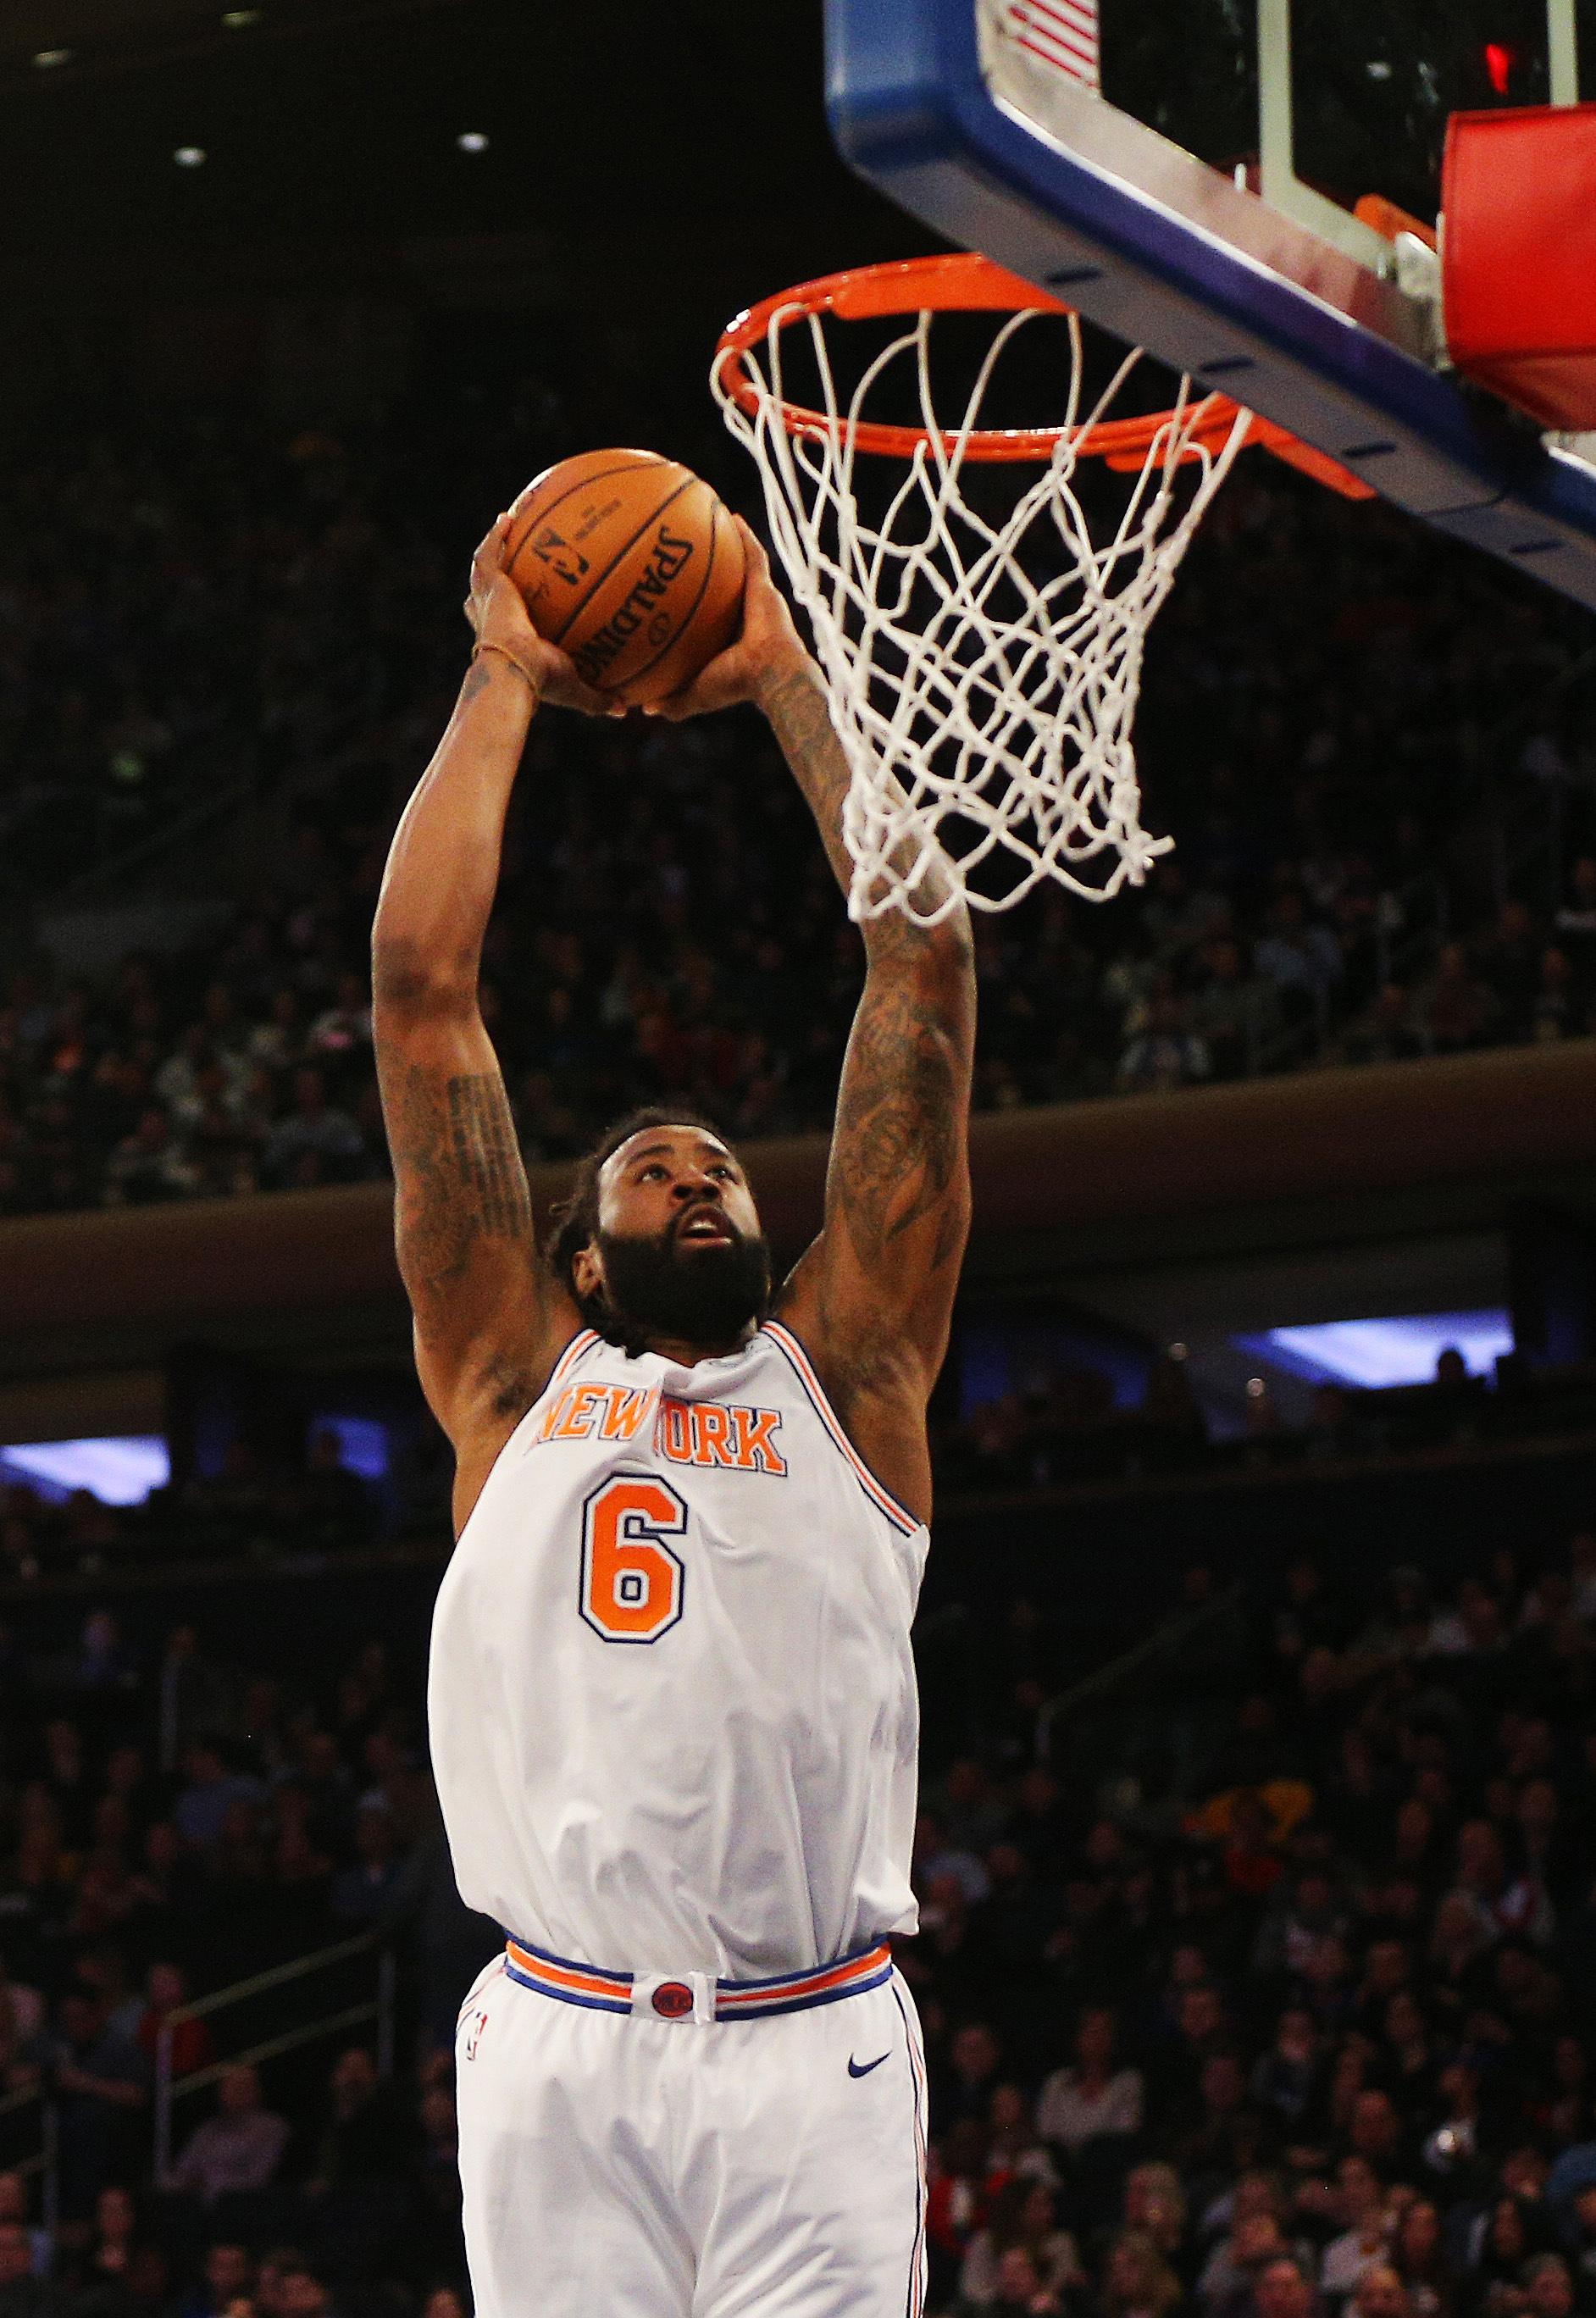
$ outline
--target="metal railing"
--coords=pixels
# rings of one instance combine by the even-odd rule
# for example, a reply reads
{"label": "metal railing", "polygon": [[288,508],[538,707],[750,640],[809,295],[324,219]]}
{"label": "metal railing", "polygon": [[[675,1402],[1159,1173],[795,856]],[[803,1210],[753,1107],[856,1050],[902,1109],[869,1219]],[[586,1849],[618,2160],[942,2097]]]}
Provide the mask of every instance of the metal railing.
{"label": "metal railing", "polygon": [[[394,2063],[395,1956],[391,1946],[381,1943],[377,1932],[367,1932],[309,1954],[174,2008],[163,2021],[157,2037],[154,2108],[154,2173],[157,2187],[166,2184],[172,2167],[174,2112],[177,2102],[211,2085],[231,2068],[257,2065],[314,2042],[374,2022],[377,2067],[381,2077],[391,2075]],[[187,2023],[213,2017],[275,1989],[285,1988],[363,1954],[375,1957],[375,1984],[372,1997],[318,2016],[179,2077],[173,2071],[177,2031]]]}
{"label": "metal railing", "polygon": [[[1170,1618],[1110,1661],[1062,1690],[1045,1704],[1038,1718],[1038,1754],[1062,1772],[1067,1756],[1071,1768],[1092,1780],[1109,1763],[1128,1761],[1134,1753],[1133,1725],[1149,1718],[1168,1748],[1173,1791],[1184,1793],[1204,1750],[1205,1728],[1215,1702],[1208,1697],[1177,1702],[1162,1677],[1170,1659],[1188,1661],[1211,1646],[1216,1657],[1211,1671],[1239,1649],[1248,1599],[1246,1585],[1239,1581],[1191,1609]],[[1217,1685],[1225,1716],[1234,1709],[1226,1682]]]}

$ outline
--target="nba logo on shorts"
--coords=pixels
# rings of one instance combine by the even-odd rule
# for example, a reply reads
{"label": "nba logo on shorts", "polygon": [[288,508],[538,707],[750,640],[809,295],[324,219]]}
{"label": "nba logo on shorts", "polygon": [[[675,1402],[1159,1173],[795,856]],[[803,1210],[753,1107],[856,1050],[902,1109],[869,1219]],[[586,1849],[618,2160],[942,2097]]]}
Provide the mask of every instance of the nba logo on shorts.
{"label": "nba logo on shorts", "polygon": [[480,2040],[488,2020],[486,2010],[478,2010],[472,2017],[465,2044],[465,2057],[467,2061],[475,2061]]}

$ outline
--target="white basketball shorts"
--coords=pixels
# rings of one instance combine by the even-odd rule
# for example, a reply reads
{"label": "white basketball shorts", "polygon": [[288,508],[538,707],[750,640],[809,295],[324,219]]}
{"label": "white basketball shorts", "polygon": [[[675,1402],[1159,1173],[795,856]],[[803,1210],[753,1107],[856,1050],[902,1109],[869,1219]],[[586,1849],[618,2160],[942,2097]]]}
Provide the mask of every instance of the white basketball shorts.
{"label": "white basketball shorts", "polygon": [[884,1949],[782,1981],[729,1983],[696,1974],[638,1978],[568,1963],[513,1943],[473,1986],[456,2031],[457,2097],[464,2231],[478,2318],[918,2318],[923,2305],[926,2119],[924,2056],[912,2002]]}

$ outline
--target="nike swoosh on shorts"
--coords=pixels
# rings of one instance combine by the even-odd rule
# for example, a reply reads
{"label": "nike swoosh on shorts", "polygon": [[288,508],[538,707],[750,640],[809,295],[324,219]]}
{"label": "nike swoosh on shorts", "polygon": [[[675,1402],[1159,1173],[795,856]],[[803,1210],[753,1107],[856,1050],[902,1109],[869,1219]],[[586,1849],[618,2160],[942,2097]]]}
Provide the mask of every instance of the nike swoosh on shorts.
{"label": "nike swoosh on shorts", "polygon": [[889,2053],[883,2053],[875,2059],[863,2065],[857,2064],[850,2055],[847,2066],[850,2077],[856,2078],[864,2077],[881,2065],[889,2057]]}

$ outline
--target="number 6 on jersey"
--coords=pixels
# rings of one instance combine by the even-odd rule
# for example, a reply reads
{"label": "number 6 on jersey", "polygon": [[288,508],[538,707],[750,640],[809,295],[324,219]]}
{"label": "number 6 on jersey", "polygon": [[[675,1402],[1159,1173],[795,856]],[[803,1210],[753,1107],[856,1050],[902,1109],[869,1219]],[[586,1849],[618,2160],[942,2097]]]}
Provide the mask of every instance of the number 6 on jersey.
{"label": "number 6 on jersey", "polygon": [[684,1564],[664,1538],[684,1534],[687,1523],[687,1507],[674,1489],[659,1479],[641,1475],[622,1475],[606,1481],[587,1501],[585,1506],[580,1601],[581,1616],[607,1642],[651,1643],[678,1621],[682,1613]]}

